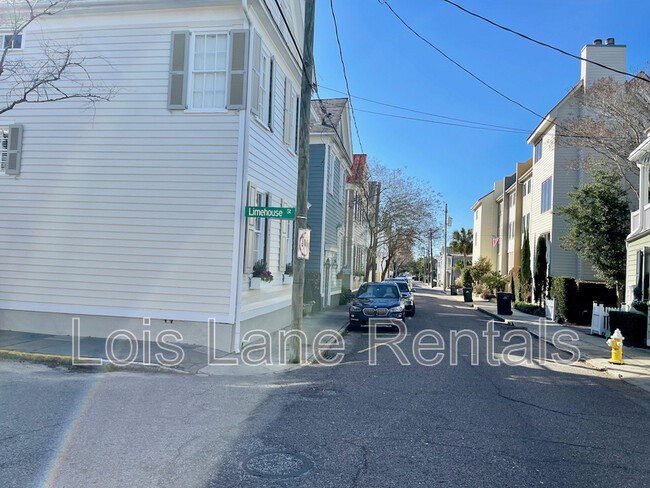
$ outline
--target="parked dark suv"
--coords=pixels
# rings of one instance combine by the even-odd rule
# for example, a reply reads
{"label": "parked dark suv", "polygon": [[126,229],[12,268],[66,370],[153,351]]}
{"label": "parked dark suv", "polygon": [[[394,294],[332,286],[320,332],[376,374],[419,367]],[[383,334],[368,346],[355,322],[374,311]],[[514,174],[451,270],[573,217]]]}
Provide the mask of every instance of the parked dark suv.
{"label": "parked dark suv", "polygon": [[349,317],[351,326],[367,325],[369,318],[385,318],[404,319],[404,306],[399,288],[396,283],[386,282],[381,283],[366,283],[362,285],[357,292],[354,299],[349,308]]}
{"label": "parked dark suv", "polygon": [[395,283],[399,288],[405,309],[405,316],[409,316],[411,317],[415,315],[415,306],[414,295],[412,290],[406,281],[398,279],[390,279],[385,282]]}

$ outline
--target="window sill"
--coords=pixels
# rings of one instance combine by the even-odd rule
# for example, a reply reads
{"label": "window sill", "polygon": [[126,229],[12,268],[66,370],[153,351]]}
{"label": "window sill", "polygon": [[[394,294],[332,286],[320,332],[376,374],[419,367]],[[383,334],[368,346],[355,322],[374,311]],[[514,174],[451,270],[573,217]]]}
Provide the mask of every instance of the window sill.
{"label": "window sill", "polygon": [[184,113],[189,114],[224,114],[229,112],[230,111],[224,108],[222,109],[218,109],[214,108],[216,109],[186,109],[185,108]]}
{"label": "window sill", "polygon": [[267,124],[266,124],[262,121],[261,121],[257,115],[253,114],[253,118],[255,121],[261,128],[270,133],[274,133],[273,129]]}

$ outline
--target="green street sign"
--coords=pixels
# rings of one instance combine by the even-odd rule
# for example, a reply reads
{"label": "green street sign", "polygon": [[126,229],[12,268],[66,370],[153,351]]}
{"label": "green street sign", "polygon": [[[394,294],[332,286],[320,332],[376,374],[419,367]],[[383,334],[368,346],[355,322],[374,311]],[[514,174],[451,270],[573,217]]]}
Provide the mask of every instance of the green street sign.
{"label": "green street sign", "polygon": [[295,208],[279,207],[266,207],[246,206],[245,209],[247,218],[264,218],[287,219],[295,219]]}

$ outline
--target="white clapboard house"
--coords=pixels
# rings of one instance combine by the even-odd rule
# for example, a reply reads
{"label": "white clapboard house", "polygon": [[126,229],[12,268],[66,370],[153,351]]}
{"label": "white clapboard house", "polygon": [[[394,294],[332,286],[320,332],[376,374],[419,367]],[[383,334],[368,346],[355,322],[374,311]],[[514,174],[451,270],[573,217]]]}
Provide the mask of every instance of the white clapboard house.
{"label": "white clapboard house", "polygon": [[[252,329],[276,330],[290,324],[291,285],[283,284],[284,267],[291,262],[291,221],[244,218],[245,205],[294,207],[297,175],[297,129],[303,31],[304,0],[76,0],[64,11],[31,24],[8,52],[10,58],[43,56],[43,45],[70,45],[95,84],[115,93],[110,100],[90,105],[84,100],[21,104],[0,116],[3,167],[0,182],[0,328],[70,335],[72,318],[81,317],[81,335],[104,337],[120,327],[141,335],[143,318],[151,318],[151,332],[172,328],[182,333],[184,342],[206,344],[208,319],[217,321],[215,347],[230,351],[239,349],[245,332]],[[264,258],[274,278],[268,288],[251,289],[253,264]],[[7,96],[8,85],[0,83],[0,100]]]}

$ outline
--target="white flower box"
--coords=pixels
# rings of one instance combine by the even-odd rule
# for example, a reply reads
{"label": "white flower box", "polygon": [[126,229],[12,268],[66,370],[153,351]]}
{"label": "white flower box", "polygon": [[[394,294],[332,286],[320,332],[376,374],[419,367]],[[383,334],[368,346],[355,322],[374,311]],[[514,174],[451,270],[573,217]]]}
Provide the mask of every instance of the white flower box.
{"label": "white flower box", "polygon": [[289,284],[289,285],[293,283],[293,275],[283,274],[283,284]]}
{"label": "white flower box", "polygon": [[250,281],[250,289],[257,290],[262,289],[266,289],[271,287],[271,283],[263,281],[260,277],[252,277]]}

